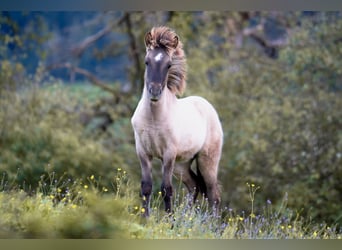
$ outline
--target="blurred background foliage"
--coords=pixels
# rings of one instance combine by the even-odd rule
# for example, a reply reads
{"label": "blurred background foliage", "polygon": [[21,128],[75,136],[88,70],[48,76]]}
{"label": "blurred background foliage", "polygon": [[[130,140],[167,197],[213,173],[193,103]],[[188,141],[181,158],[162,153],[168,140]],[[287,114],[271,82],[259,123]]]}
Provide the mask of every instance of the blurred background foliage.
{"label": "blurred background foliage", "polygon": [[[167,25],[175,29],[183,42],[188,62],[188,87],[184,96],[200,95],[212,102],[220,116],[224,131],[224,146],[220,167],[219,177],[222,187],[223,204],[238,210],[248,210],[250,201],[245,183],[251,182],[261,187],[256,202],[258,209],[262,210],[267,200],[275,204],[282,201],[284,196],[288,195],[288,206],[304,216],[309,214],[314,220],[342,223],[342,97],[342,14],[338,12],[208,12],[199,12],[9,12],[1,12],[0,20],[0,190],[19,188],[32,193],[42,182],[48,184],[52,172],[63,181],[95,175],[100,176],[105,183],[112,185],[115,168],[125,169],[135,182],[138,193],[140,182],[140,168],[135,152],[130,118],[140,97],[143,84],[144,35],[153,25]],[[157,166],[154,171],[156,183],[160,182],[158,175],[161,171]]]}

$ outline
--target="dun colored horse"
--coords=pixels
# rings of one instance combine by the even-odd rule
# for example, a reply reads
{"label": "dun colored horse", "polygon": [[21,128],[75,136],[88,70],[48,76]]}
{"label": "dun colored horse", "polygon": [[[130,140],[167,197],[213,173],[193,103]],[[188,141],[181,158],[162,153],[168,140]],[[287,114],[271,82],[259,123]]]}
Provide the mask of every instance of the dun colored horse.
{"label": "dun colored horse", "polygon": [[[166,27],[155,27],[145,35],[146,56],[145,61],[146,66],[144,78],[144,87],[142,96],[131,120],[134,131],[135,141],[137,154],[140,160],[142,173],[141,192],[145,217],[149,215],[149,205],[152,188],[152,159],[156,157],[162,161],[162,178],[161,191],[164,198],[166,212],[172,212],[171,204],[173,190],[172,185],[172,175],[174,174],[184,183],[191,194],[196,198],[199,192],[206,196],[211,205],[217,207],[220,201],[220,194],[217,182],[218,166],[221,155],[223,135],[221,124],[217,113],[211,104],[201,97],[193,96],[178,99],[176,95],[181,95],[185,88],[186,82],[186,61],[181,42],[174,31]],[[194,160],[198,168],[193,172],[190,166]]]}

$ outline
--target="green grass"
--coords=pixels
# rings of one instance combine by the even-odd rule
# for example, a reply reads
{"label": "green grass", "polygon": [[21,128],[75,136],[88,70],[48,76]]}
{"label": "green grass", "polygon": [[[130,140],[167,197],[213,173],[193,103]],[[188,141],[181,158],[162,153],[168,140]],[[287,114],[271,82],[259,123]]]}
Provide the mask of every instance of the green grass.
{"label": "green grass", "polygon": [[341,239],[342,235],[338,228],[324,224],[316,224],[307,219],[302,218],[286,208],[287,197],[284,197],[283,203],[278,207],[273,207],[270,201],[266,204],[261,214],[255,214],[253,201],[258,189],[254,184],[248,184],[246,191],[251,195],[251,213],[239,212],[229,208],[223,208],[219,214],[215,215],[209,211],[206,200],[202,200],[191,205],[185,193],[184,189],[180,189],[174,199],[174,212],[171,216],[164,212],[162,198],[160,193],[155,194],[151,203],[151,216],[146,219],[141,217],[142,210],[136,185],[131,183],[126,171],[119,168],[113,178],[113,187],[106,187],[101,185],[101,179],[92,174],[85,180],[78,180],[67,183],[61,183],[57,180],[54,185],[47,187],[42,183],[37,191],[30,195],[20,190],[14,190],[0,193],[0,238],[129,238],[152,239]]}

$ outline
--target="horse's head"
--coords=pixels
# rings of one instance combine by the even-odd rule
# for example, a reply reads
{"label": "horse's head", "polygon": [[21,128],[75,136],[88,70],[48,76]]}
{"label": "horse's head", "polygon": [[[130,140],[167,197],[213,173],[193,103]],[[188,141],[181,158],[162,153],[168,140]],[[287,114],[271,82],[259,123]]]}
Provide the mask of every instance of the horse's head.
{"label": "horse's head", "polygon": [[186,73],[185,66],[185,58],[181,43],[175,32],[166,27],[156,27],[146,34],[145,37],[146,54],[145,61],[146,68],[145,73],[145,86],[150,100],[155,102],[159,100],[166,85],[170,91],[175,94],[182,94],[185,87],[185,77]]}
{"label": "horse's head", "polygon": [[171,66],[171,59],[165,49],[161,48],[156,48],[147,52],[145,59],[146,70],[145,73],[145,82],[149,97],[151,101],[158,101],[166,85],[167,81],[168,72]]}

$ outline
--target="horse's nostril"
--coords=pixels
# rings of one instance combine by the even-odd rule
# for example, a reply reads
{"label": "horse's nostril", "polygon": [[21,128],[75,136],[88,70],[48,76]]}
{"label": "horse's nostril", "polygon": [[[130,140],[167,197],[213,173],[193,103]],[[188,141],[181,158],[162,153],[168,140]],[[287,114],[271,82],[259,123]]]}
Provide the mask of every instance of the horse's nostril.
{"label": "horse's nostril", "polygon": [[160,85],[159,85],[153,84],[155,85],[151,85],[148,89],[149,93],[153,95],[160,95],[162,93],[162,89]]}

